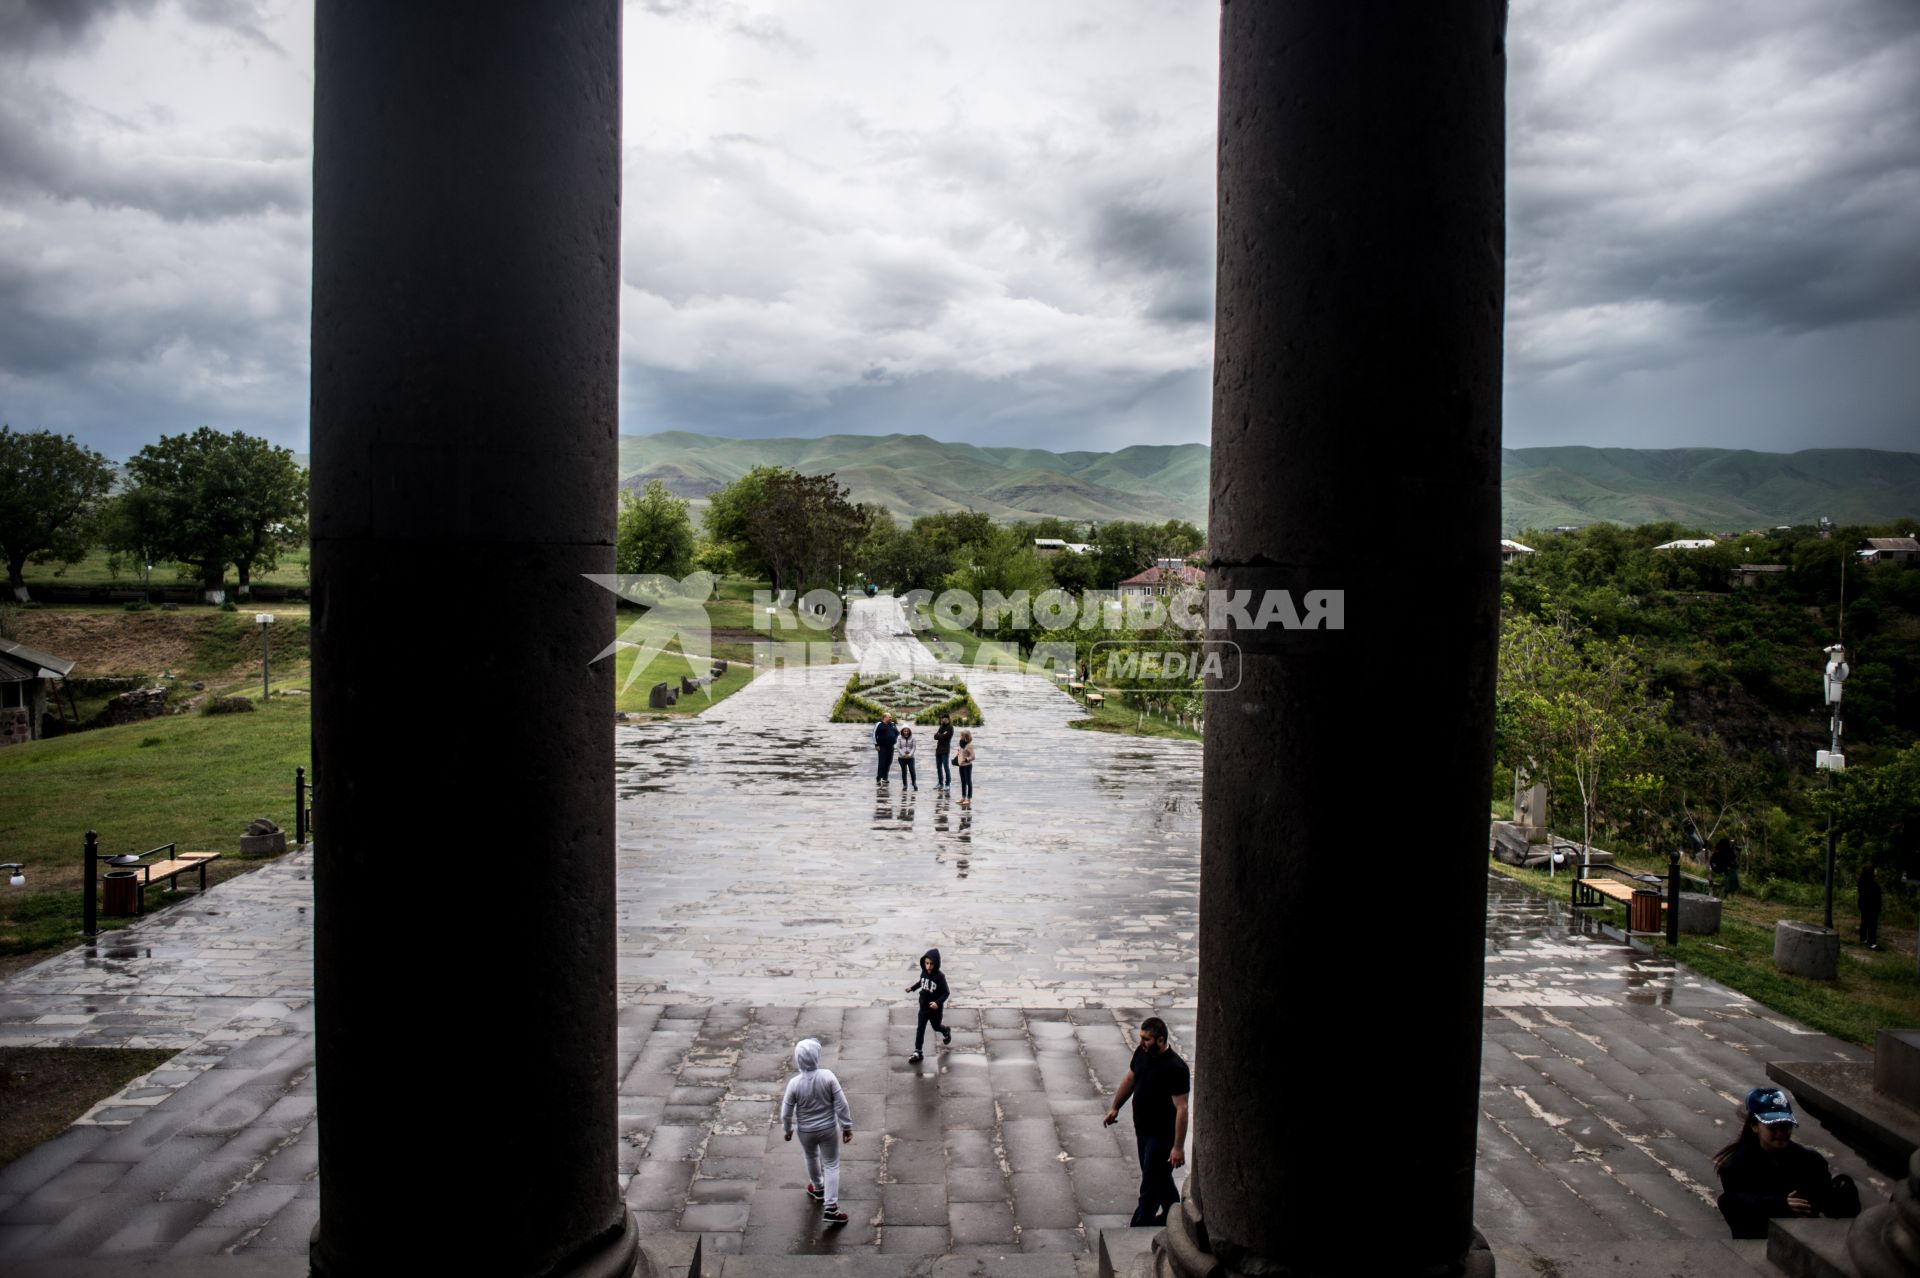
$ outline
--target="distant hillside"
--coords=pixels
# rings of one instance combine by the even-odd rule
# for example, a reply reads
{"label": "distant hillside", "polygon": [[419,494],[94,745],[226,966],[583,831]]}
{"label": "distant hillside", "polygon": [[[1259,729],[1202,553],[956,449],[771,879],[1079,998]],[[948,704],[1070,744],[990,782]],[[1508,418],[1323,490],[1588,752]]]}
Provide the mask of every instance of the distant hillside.
{"label": "distant hillside", "polygon": [[[1136,446],[1113,452],[1063,452],[939,442],[922,435],[830,436],[817,439],[738,439],[675,431],[620,438],[621,485],[637,489],[656,477],[678,496],[701,500],[757,464],[785,465],[807,473],[835,473],[857,501],[876,502],[901,517],[969,508],[1006,520],[1050,515],[1077,520],[1188,520],[1205,526],[1210,450],[1203,444]],[[1825,517],[1855,524],[1920,515],[1920,454],[1856,449],[1822,449],[1783,454],[1717,449],[1653,450],[1557,447],[1502,451],[1503,525],[1506,531],[1608,521],[1629,525],[1668,519],[1717,531],[1806,523]]]}
{"label": "distant hillside", "polygon": [[1037,449],[991,448],[936,441],[922,435],[830,436],[817,439],[738,439],[677,432],[620,438],[621,486],[637,489],[656,477],[678,496],[701,500],[757,464],[789,466],[805,473],[834,473],[858,501],[882,504],[901,517],[972,508],[1003,520],[1048,516],[1097,521],[1120,519],[1159,522],[1174,518],[1205,522],[1209,451],[1205,445],[1138,446],[1111,453],[1055,453]]}
{"label": "distant hillside", "polygon": [[1609,521],[1628,525],[1667,520],[1723,531],[1816,522],[1822,515],[1840,523],[1867,523],[1920,515],[1920,454],[1858,449],[1816,449],[1787,454],[1715,449],[1651,450],[1563,447],[1503,451],[1503,525],[1510,530]]}

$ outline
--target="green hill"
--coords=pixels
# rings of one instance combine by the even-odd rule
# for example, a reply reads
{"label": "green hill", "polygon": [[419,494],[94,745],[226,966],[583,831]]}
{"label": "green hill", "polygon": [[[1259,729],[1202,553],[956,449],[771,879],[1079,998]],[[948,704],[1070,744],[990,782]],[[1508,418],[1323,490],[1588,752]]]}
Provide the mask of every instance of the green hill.
{"label": "green hill", "polygon": [[[637,488],[657,477],[676,495],[699,501],[757,464],[784,465],[809,473],[835,473],[857,500],[884,504],[899,517],[971,508],[1005,520],[1052,515],[1077,520],[1206,521],[1210,449],[1202,444],[1135,446],[1109,453],[990,447],[937,441],[923,435],[838,435],[812,439],[741,439],[673,431],[620,439],[622,486]],[[1818,521],[1868,523],[1920,514],[1920,454],[1858,449],[1817,449],[1788,454],[1705,448],[1657,450],[1567,447],[1502,450],[1503,528],[1507,531],[1610,521],[1629,525],[1664,520],[1721,531]],[[1420,515],[1396,511],[1396,520]]]}

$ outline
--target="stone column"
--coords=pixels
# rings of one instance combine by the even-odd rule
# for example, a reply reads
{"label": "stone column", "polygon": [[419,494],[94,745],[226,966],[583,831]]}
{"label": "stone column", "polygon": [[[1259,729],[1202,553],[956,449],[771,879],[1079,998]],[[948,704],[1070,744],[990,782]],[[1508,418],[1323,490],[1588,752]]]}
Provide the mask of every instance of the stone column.
{"label": "stone column", "polygon": [[[1233,624],[1214,632],[1244,650],[1240,687],[1217,693],[1206,717],[1193,1193],[1163,1240],[1161,1266],[1191,1272],[1201,1251],[1232,1273],[1428,1275],[1491,1266],[1472,1229],[1498,576],[1503,230],[1504,3],[1227,2],[1223,8],[1219,138],[1219,259],[1208,587],[1288,593],[1304,614],[1306,591],[1343,590],[1342,629],[1294,630]],[[1357,1207],[1383,1224],[1361,1236],[1335,1226]]]}
{"label": "stone column", "polygon": [[310,1256],[316,1276],[383,1273],[598,1274],[631,1270],[637,1242],[617,1181],[611,667],[587,664],[610,634],[610,597],[581,574],[612,572],[617,420],[621,12],[619,0],[524,2],[321,0],[317,6],[312,386],[316,985],[322,1210]]}

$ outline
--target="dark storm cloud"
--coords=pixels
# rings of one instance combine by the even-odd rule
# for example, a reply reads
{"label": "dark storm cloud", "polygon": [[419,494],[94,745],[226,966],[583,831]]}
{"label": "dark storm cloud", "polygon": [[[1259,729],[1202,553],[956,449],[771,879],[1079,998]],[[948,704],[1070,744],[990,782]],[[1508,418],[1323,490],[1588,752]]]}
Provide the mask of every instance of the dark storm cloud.
{"label": "dark storm cloud", "polygon": [[1802,332],[1908,314],[1920,308],[1920,249],[1915,210],[1920,204],[1920,7],[1903,0],[1856,0],[1835,4],[1790,1],[1768,6],[1660,6],[1630,3],[1553,10],[1534,4],[1515,13],[1512,48],[1509,276],[1525,326],[1530,302],[1550,311],[1653,303],[1711,333]]}
{"label": "dark storm cloud", "polygon": [[[159,7],[155,0],[0,0],[0,55],[27,59],[37,54],[75,49],[93,38],[106,21],[121,14],[148,16]],[[279,48],[262,31],[262,6],[254,0],[179,0],[179,10],[198,23],[228,29],[268,48]]]}
{"label": "dark storm cloud", "polygon": [[[257,158],[197,157],[144,153],[129,144],[116,155],[89,141],[85,110],[55,92],[18,83],[0,89],[0,192],[12,202],[35,195],[102,208],[144,209],[167,221],[231,219],[269,211],[300,212],[310,203],[310,163],[304,149],[292,138],[255,137],[247,141]],[[134,127],[116,121],[130,133]]]}

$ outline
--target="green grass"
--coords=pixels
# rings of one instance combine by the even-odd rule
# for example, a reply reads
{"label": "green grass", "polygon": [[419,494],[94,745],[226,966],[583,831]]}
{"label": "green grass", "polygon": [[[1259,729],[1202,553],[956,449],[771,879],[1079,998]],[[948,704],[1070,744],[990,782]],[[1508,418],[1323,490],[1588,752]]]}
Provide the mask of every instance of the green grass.
{"label": "green grass", "polygon": [[691,675],[686,658],[676,649],[655,655],[629,687],[625,682],[639,654],[639,649],[625,649],[615,655],[615,710],[673,716],[684,716],[700,713],[746,686],[754,676],[753,666],[742,664],[730,664],[727,672],[700,692],[682,695],[676,704],[662,709],[650,709],[647,703],[650,690],[656,683],[665,682],[677,689],[682,675]]}
{"label": "green grass", "polygon": [[[75,565],[29,563],[23,575],[30,592],[34,586],[110,586],[126,589],[140,588],[144,583],[144,565],[124,563],[118,576],[109,569],[107,551],[96,548]],[[252,579],[255,584],[305,587],[308,583],[306,571],[310,549],[303,546],[282,553],[277,568],[269,573],[256,573]],[[154,589],[198,586],[197,577],[179,578],[177,565],[169,560],[154,563],[150,583]],[[225,576],[230,598],[238,580],[230,566]]]}
{"label": "green grass", "polygon": [[176,1054],[176,1049],[67,1047],[27,1048],[0,1048],[0,1166],[7,1164],[56,1134],[99,1102],[113,1095],[129,1082],[156,1069]]}
{"label": "green grass", "polygon": [[[1038,673],[1038,668],[1021,658],[1014,646],[974,634],[970,631],[947,626],[935,617],[928,607],[922,606],[917,610],[923,626],[915,630],[923,646],[940,658],[969,667],[1017,670],[1028,673]],[[930,637],[950,647],[944,653],[929,641]],[[952,647],[959,648],[959,656],[953,656]]]}
{"label": "green grass", "polygon": [[310,714],[306,697],[275,698],[252,713],[214,716],[178,715],[14,746],[0,752],[0,842],[9,859],[27,862],[27,889],[0,892],[0,953],[30,952],[66,943],[77,930],[85,832],[96,830],[102,852],[111,855],[177,842],[180,851],[217,851],[224,857],[209,868],[210,883],[244,871],[248,864],[237,860],[238,837],[252,818],[266,816],[292,830],[294,768],[309,762]]}
{"label": "green grass", "polygon": [[1089,717],[1069,722],[1069,726],[1084,730],[1150,737],[1198,741],[1203,740],[1203,734],[1149,713],[1144,715],[1140,710],[1110,698],[1104,704],[1089,708]]}
{"label": "green grass", "polygon": [[[1818,923],[1823,916],[1819,905],[1810,909],[1738,897],[1723,904],[1722,930],[1712,936],[1683,935],[1677,946],[1669,946],[1662,937],[1640,937],[1658,953],[1673,958],[1765,1006],[1837,1038],[1871,1048],[1877,1030],[1920,1024],[1920,973],[1916,973],[1912,950],[1888,944],[1888,927],[1883,919],[1881,951],[1843,943],[1836,980],[1828,983],[1784,974],[1773,967],[1774,922],[1785,917]],[[1550,879],[1545,871],[1515,867],[1490,858],[1489,868],[1541,894],[1566,902],[1572,890],[1568,872],[1562,869]],[[1857,935],[1858,916],[1836,901],[1835,923],[1842,936]],[[1623,924],[1624,906],[1609,907],[1614,924]]]}

